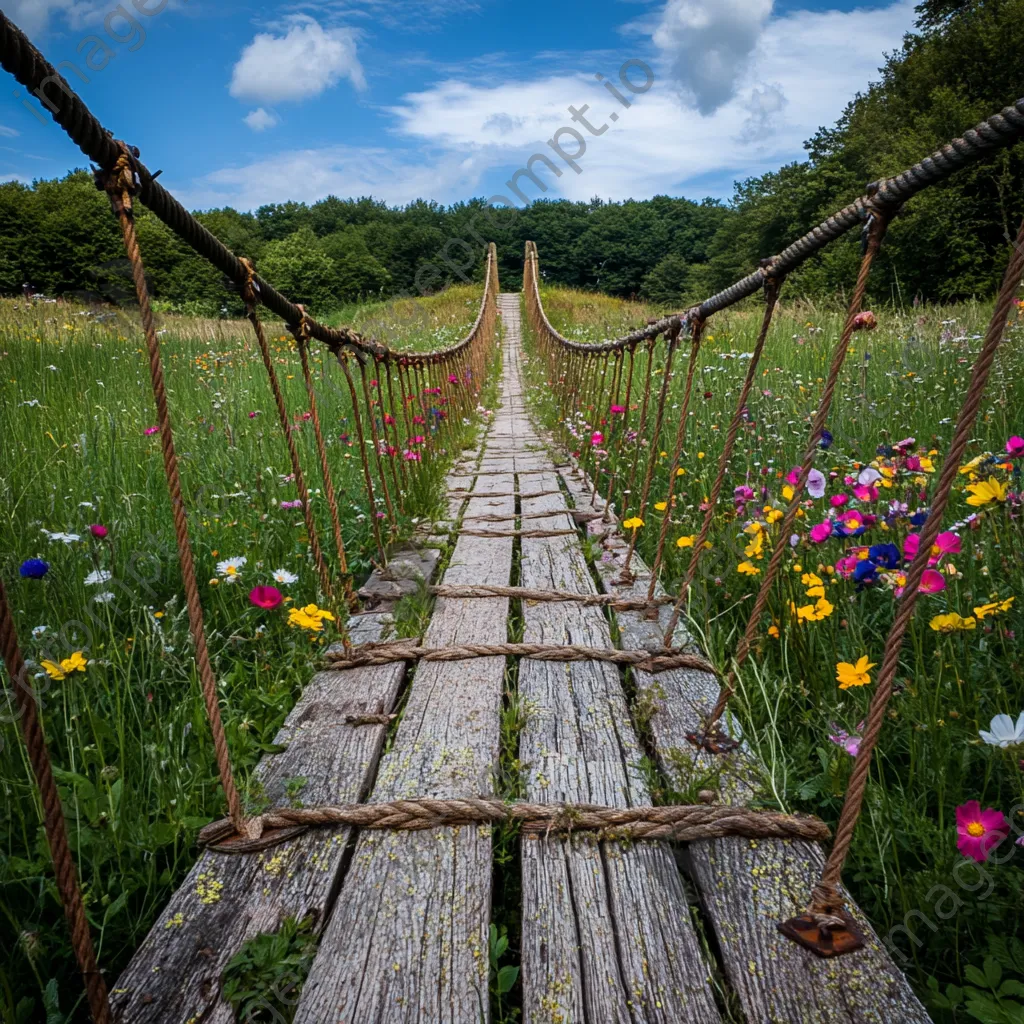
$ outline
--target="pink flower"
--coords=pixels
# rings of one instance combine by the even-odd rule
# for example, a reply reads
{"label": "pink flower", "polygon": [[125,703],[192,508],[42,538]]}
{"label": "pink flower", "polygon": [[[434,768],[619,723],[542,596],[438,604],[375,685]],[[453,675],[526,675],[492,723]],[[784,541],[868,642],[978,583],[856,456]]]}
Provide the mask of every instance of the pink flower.
{"label": "pink flower", "polygon": [[854,330],[871,330],[877,327],[878,322],[874,313],[870,311],[863,311],[854,316],[853,327]]}
{"label": "pink flower", "polygon": [[1009,823],[1001,811],[991,808],[982,810],[977,800],[970,800],[956,809],[956,817],[958,837],[957,846],[960,853],[980,863],[987,861],[991,849],[999,845],[1009,833],[1010,829]]}
{"label": "pink flower", "polygon": [[1009,455],[1014,458],[1024,456],[1024,437],[1014,435],[1006,442],[1006,450]]}
{"label": "pink flower", "polygon": [[815,525],[810,532],[810,537],[813,542],[817,544],[824,543],[832,535],[833,529],[833,524],[829,519],[822,523]]}
{"label": "pink flower", "polygon": [[403,451],[403,458],[407,461],[421,461],[421,453],[408,450]]}
{"label": "pink flower", "polygon": [[903,547],[903,552],[906,559],[911,560],[915,558],[919,549],[920,537],[918,534],[911,533],[905,539]]}
{"label": "pink flower", "polygon": [[383,418],[385,425],[395,425],[395,420],[393,415],[389,413],[385,413]]}
{"label": "pink flower", "polygon": [[[624,414],[626,410],[624,406],[614,404],[610,406],[610,413],[614,415],[619,415]],[[1022,441],[1022,446],[1024,446],[1024,441]]]}
{"label": "pink flower", "polygon": [[414,415],[412,419],[414,424],[421,425],[426,423],[426,419],[421,415]]}
{"label": "pink flower", "polygon": [[908,471],[915,472],[920,472],[922,468],[921,462],[919,456],[907,456],[905,463],[905,467]]}
{"label": "pink flower", "polygon": [[270,586],[257,586],[250,591],[249,598],[251,603],[257,607],[266,610],[271,610],[279,606],[283,602],[283,597],[281,593],[277,588]]}
{"label": "pink flower", "polygon": [[861,501],[876,501],[880,493],[876,487],[869,485],[860,485],[854,486],[854,494],[857,499]]}
{"label": "pink flower", "polygon": [[[862,739],[861,735],[852,735],[832,724],[835,733],[829,735],[829,740],[833,743],[841,747],[852,757],[856,758],[859,753],[860,744]],[[861,721],[857,727],[858,733],[864,729],[865,722]]]}
{"label": "pink flower", "polygon": [[939,572],[933,569],[926,569],[923,574],[919,588],[919,592],[929,594],[940,593],[946,589],[946,581],[943,575]]}
{"label": "pink flower", "polygon": [[91,534],[94,538],[102,540],[107,537],[109,532],[107,527],[99,524],[92,524],[89,528]]}
{"label": "pink flower", "polygon": [[303,507],[301,499],[296,499],[291,501],[280,501],[280,508],[283,510],[294,509]]}
{"label": "pink flower", "polygon": [[599,445],[603,443],[604,439],[603,434],[599,431],[594,431],[591,436],[591,441],[592,445]]}
{"label": "pink flower", "polygon": [[801,467],[795,467],[786,475],[786,482],[795,487],[798,484],[801,471]]}
{"label": "pink flower", "polygon": [[859,512],[855,510],[848,510],[836,518],[842,532],[847,536],[858,534],[863,531],[866,525],[865,517]]}
{"label": "pink flower", "polygon": [[936,540],[935,546],[938,550],[939,555],[956,554],[961,553],[961,541],[958,535],[950,531],[946,531],[939,534]]}
{"label": "pink flower", "polygon": [[738,504],[743,504],[753,500],[755,496],[753,489],[745,485],[739,485],[734,490],[734,501]]}
{"label": "pink flower", "polygon": [[159,429],[157,426],[152,426],[147,428],[143,432],[145,436],[151,436],[157,433]]}
{"label": "pink flower", "polygon": [[845,494],[836,494],[831,497],[830,502],[832,507],[839,508],[846,504],[849,500],[849,496]]}
{"label": "pink flower", "polygon": [[449,375],[448,379],[449,383],[455,384],[459,383],[459,377],[456,375]]}
{"label": "pink flower", "polygon": [[259,414],[258,411],[250,411],[248,414],[248,418],[252,419],[256,418]]}

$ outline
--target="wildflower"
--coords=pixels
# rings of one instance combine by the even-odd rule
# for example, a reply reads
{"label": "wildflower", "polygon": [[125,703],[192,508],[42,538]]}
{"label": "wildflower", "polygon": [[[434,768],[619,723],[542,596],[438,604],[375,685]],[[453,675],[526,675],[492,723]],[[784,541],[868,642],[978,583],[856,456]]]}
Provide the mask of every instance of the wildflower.
{"label": "wildflower", "polygon": [[19,568],[19,573],[22,578],[33,579],[41,579],[48,572],[50,567],[48,563],[43,560],[35,558],[31,558],[24,561]]}
{"label": "wildflower", "polygon": [[871,684],[870,670],[877,663],[870,663],[866,655],[860,657],[856,663],[839,662],[836,666],[836,676],[840,689],[847,689]]}
{"label": "wildflower", "polygon": [[1010,831],[1009,823],[1001,812],[992,808],[982,810],[977,800],[971,800],[956,808],[956,817],[958,837],[957,846],[961,854],[974,860],[979,863],[983,863],[988,859],[989,851],[1000,844]]}
{"label": "wildflower", "polygon": [[610,407],[610,413],[613,415],[623,415],[626,411],[625,406],[612,404]]}
{"label": "wildflower", "polygon": [[622,526],[627,529],[636,529],[644,526],[644,521],[639,517],[633,517],[623,521]]}
{"label": "wildflower", "polygon": [[754,492],[749,486],[741,485],[734,488],[734,501],[738,507],[753,500],[755,496]]}
{"label": "wildflower", "polygon": [[97,603],[106,604],[110,603],[115,599],[115,595],[109,591],[104,591],[94,596],[93,601]]}
{"label": "wildflower", "polygon": [[271,610],[279,606],[283,601],[283,596],[277,588],[269,586],[257,586],[250,591],[249,595],[249,599],[252,604],[257,607],[266,610]]}
{"label": "wildflower", "polygon": [[923,574],[918,592],[928,594],[941,592],[946,589],[946,582],[942,574],[932,569],[926,569]]}
{"label": "wildflower", "polygon": [[[852,735],[833,724],[834,733],[829,735],[829,740],[833,743],[841,747],[852,757],[858,757],[860,746],[862,739],[861,735]],[[862,721],[857,727],[858,732],[863,730],[865,723]]]}
{"label": "wildflower", "polygon": [[157,426],[153,426],[146,428],[143,432],[145,436],[151,436],[157,433],[159,429]]}
{"label": "wildflower", "polygon": [[289,585],[297,582],[299,576],[283,568],[272,571],[272,577],[278,584]]}
{"label": "wildflower", "polygon": [[816,603],[798,607],[790,601],[790,611],[799,623],[821,621],[833,613],[835,607],[824,597],[819,597]]}
{"label": "wildflower", "polygon": [[697,538],[696,534],[693,535],[681,536],[676,541],[677,546],[681,549],[693,547]]}
{"label": "wildflower", "polygon": [[40,663],[51,679],[61,681],[74,671],[86,672],[87,663],[81,651],[76,651],[68,658],[56,663],[45,659]]}
{"label": "wildflower", "polygon": [[108,582],[112,577],[112,573],[107,570],[99,569],[88,574],[84,581],[86,586],[102,584]]}
{"label": "wildflower", "polygon": [[1024,712],[1022,712],[1015,723],[1011,716],[1004,714],[999,714],[992,718],[990,725],[990,731],[981,730],[979,734],[982,740],[988,745],[1006,748],[1024,743]]}
{"label": "wildflower", "polygon": [[954,611],[949,613],[936,615],[930,621],[929,625],[932,630],[946,634],[962,631],[970,631],[976,628],[976,617],[963,617]]}
{"label": "wildflower", "polygon": [[967,503],[976,507],[982,507],[994,502],[1003,503],[1007,498],[1007,488],[994,477],[990,476],[987,481],[977,481],[966,486],[971,495],[966,499]]}
{"label": "wildflower", "polygon": [[809,495],[814,499],[818,499],[824,496],[826,488],[826,479],[823,473],[816,469],[812,469],[808,475],[806,485],[806,489]]}
{"label": "wildflower", "polygon": [[68,546],[81,540],[80,535],[71,533],[59,532],[48,532],[45,528],[40,531],[45,534],[50,542],[62,542]]}
{"label": "wildflower", "polygon": [[662,511],[662,512],[667,510],[667,502],[664,501],[655,503],[654,507],[656,511]]}
{"label": "wildflower", "polygon": [[737,566],[737,571],[742,574],[753,576],[759,575],[761,573],[761,569],[753,564],[749,561],[744,561]]}
{"label": "wildflower", "polygon": [[591,441],[592,445],[596,446],[602,444],[604,440],[603,434],[599,431],[594,431],[591,436]]}
{"label": "wildflower", "polygon": [[1006,444],[1006,452],[1013,458],[1024,456],[1024,437],[1014,435],[1010,437]]}
{"label": "wildflower", "polygon": [[94,524],[89,527],[91,535],[96,539],[102,540],[108,536],[108,528],[100,524]]}
{"label": "wildflower", "polygon": [[832,445],[834,441],[832,433],[827,429],[823,429],[819,443],[821,448],[824,450],[828,450]]}
{"label": "wildflower", "polygon": [[289,625],[294,627],[308,630],[312,632],[322,631],[324,620],[334,621],[334,615],[328,611],[320,609],[313,603],[302,608],[292,608],[289,613]]}
{"label": "wildflower", "polygon": [[869,466],[862,469],[855,481],[861,485],[868,486],[872,485],[882,479],[882,475],[875,467]]}
{"label": "wildflower", "polygon": [[242,569],[247,562],[247,558],[243,556],[224,560],[217,563],[216,567],[218,574],[222,577],[226,578],[229,582],[233,582],[239,578]]}
{"label": "wildflower", "polygon": [[863,311],[855,315],[853,322],[853,331],[864,330],[873,330],[878,326],[878,322],[874,313],[870,311]]}
{"label": "wildflower", "polygon": [[301,499],[294,499],[296,500],[282,501],[279,503],[279,507],[283,510],[287,510],[301,508],[303,503]]}
{"label": "wildflower", "polygon": [[858,511],[854,510],[849,510],[842,513],[837,517],[836,525],[842,535],[847,536],[859,536],[865,531],[866,527],[865,517]]}
{"label": "wildflower", "polygon": [[816,525],[810,530],[810,538],[814,543],[819,544],[823,543],[831,537],[833,530],[833,524],[829,519],[824,522]]}
{"label": "wildflower", "polygon": [[879,496],[879,492],[877,488],[872,485],[863,485],[859,484],[854,486],[854,495],[859,501],[870,502],[877,500]]}
{"label": "wildflower", "polygon": [[979,620],[1008,611],[1013,605],[1016,598],[1012,596],[1002,601],[993,601],[974,608],[974,612]]}

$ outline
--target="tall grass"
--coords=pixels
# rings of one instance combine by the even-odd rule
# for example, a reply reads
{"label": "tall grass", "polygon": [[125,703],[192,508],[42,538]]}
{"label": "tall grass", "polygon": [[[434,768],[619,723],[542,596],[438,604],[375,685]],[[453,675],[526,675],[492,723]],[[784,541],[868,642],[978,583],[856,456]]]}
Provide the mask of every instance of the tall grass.
{"label": "tall grass", "polygon": [[[143,339],[131,312],[95,311],[61,303],[0,302],[0,563],[26,656],[33,662],[48,739],[101,962],[112,982],[196,856],[196,829],[222,813],[222,798],[195,670],[160,453]],[[312,673],[323,645],[338,635],[332,626],[315,635],[287,626],[287,606],[326,605],[309,555],[302,509],[281,506],[297,498],[287,451],[252,328],[247,322],[194,321],[162,317],[161,339],[183,485],[207,628],[232,758],[243,785]],[[5,1021],[82,1019],[84,1012],[41,824],[41,808],[7,697],[0,708],[0,1017]],[[384,511],[367,500],[347,389],[330,355],[314,345],[312,359],[349,562],[358,583],[372,567],[371,517]],[[400,348],[430,349],[462,338],[476,317],[482,289],[460,288],[420,303],[349,311],[356,325]],[[301,373],[293,342],[280,323],[267,327],[328,560],[337,568]],[[437,510],[448,453],[435,446],[431,464],[405,496],[400,532]],[[247,594],[255,584],[274,584],[288,596],[285,608],[266,613],[250,605]],[[51,679],[42,662],[59,662],[83,651],[88,667]],[[50,564],[43,579],[20,578],[19,565],[34,557]],[[245,557],[236,581],[217,570],[218,561]],[[277,583],[271,574],[282,569],[297,578],[290,584]],[[89,533],[95,523],[110,531],[102,540]]]}

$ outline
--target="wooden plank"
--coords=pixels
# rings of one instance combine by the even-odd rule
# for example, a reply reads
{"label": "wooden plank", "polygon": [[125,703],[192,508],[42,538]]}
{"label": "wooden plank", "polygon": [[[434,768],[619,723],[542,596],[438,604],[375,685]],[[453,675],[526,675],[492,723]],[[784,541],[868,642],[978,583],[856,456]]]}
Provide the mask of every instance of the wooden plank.
{"label": "wooden plank", "polygon": [[[633,1023],[720,1020],[709,983],[709,969],[701,954],[679,870],[670,848],[661,843],[598,843],[587,837],[523,840],[521,857],[523,898],[522,970],[525,1024],[556,1021]],[[538,802],[581,802],[623,807],[650,803],[650,796],[639,768],[642,753],[633,731],[618,669],[604,662],[555,663],[523,658],[519,667],[518,696],[528,712],[518,755],[526,767],[526,798]],[[597,593],[578,537],[522,538],[521,586],[589,594]],[[576,604],[524,602],[525,642],[613,646],[607,621],[600,609]],[[528,523],[538,529],[573,529],[563,494],[522,500],[522,513],[552,513]],[[526,477],[537,491],[559,490],[554,464],[544,455],[549,473]],[[518,364],[509,373],[509,389],[519,386]]]}
{"label": "wooden plank", "polygon": [[[352,863],[331,916],[297,1009],[296,1024],[316,1022],[475,1022],[489,1019],[487,979],[492,867],[490,826],[413,832],[365,833],[359,836]],[[392,750],[383,758],[372,800],[383,801],[416,796],[453,797],[493,793],[493,773],[497,763],[505,658],[419,664]],[[508,599],[438,599],[424,642],[431,646],[470,642],[499,642],[507,639]],[[508,583],[511,569],[512,538],[460,537],[443,580],[445,584]],[[514,498],[488,498],[487,493],[512,491],[512,475],[481,476],[466,503],[467,514],[514,511]],[[507,410],[499,410],[494,424],[509,423]]]}
{"label": "wooden plank", "polygon": [[[726,974],[749,1021],[836,1024],[927,1024],[929,1017],[857,905],[851,899],[848,906],[870,941],[864,950],[825,962],[779,934],[776,924],[804,910],[825,860],[821,845],[799,841],[728,838],[688,844],[689,864],[706,913],[714,929]],[[717,679],[709,673],[678,670],[653,675],[636,671],[637,692],[648,695],[655,709],[650,724],[660,768],[678,789],[692,787],[693,781],[719,769],[711,755],[696,751],[686,738],[715,704],[719,691]],[[630,587],[616,586],[628,549],[613,518],[614,531],[598,521],[587,526],[595,536],[605,532],[604,555],[597,567],[604,591],[626,597],[646,597],[651,571],[635,553],[631,567],[636,580]],[[639,648],[662,641],[671,609],[665,607],[655,623],[639,612],[616,612],[623,648]],[[741,770],[721,776],[722,795],[730,802],[742,802],[749,791]],[[578,507],[591,507],[592,488],[582,475],[565,472],[563,478]],[[680,645],[692,642],[684,627],[680,626],[673,641]],[[604,503],[599,496],[594,507],[603,511]]]}

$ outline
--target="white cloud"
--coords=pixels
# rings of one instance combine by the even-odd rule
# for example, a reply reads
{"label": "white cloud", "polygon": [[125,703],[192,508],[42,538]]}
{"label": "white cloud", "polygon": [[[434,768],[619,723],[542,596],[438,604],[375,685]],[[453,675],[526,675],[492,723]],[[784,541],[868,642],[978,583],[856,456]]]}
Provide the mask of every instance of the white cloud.
{"label": "white cloud", "polygon": [[364,89],[366,84],[362,67],[357,57],[355,32],[347,28],[324,29],[315,19],[304,15],[296,15],[288,19],[286,32],[282,35],[259,33],[243,51],[233,70],[229,91],[236,98],[273,103],[282,101],[307,99],[318,95],[347,77],[357,89]]}
{"label": "white cloud", "polygon": [[[71,29],[76,29],[93,20],[103,9],[102,0],[15,0],[4,5],[6,15],[24,32],[30,36],[36,35],[49,28],[52,15],[63,15]],[[108,10],[114,8],[115,4],[107,6]]]}
{"label": "white cloud", "polygon": [[251,111],[243,118],[243,122],[252,130],[259,133],[276,126],[279,122],[278,117],[264,109],[262,106]]}
{"label": "white cloud", "polygon": [[15,129],[0,124],[0,137],[17,137],[20,133]]}
{"label": "white cloud", "polygon": [[773,8],[773,0],[668,0],[661,21],[653,35],[653,41],[663,52],[675,81],[703,115],[711,114],[734,96],[750,56],[762,35]]}
{"label": "white cloud", "polygon": [[[770,19],[733,86],[733,97],[707,117],[688,104],[660,63],[654,86],[625,109],[590,75],[556,74],[533,80],[507,80],[497,86],[452,78],[407,96],[387,112],[394,118],[395,148],[362,149],[338,146],[301,153],[274,154],[247,165],[218,171],[194,183],[186,201],[195,206],[232,204],[244,209],[290,198],[311,201],[332,193],[344,196],[373,195],[395,204],[421,197],[445,201],[510,192],[503,184],[537,152],[549,156],[562,173],[557,177],[539,162],[534,167],[547,192],[523,176],[519,183],[529,197],[622,198],[670,194],[730,196],[732,181],[777,168],[780,164],[804,157],[803,142],[821,126],[834,123],[854,94],[876,78],[885,52],[895,50],[914,21],[914,0],[898,0],[885,8],[847,12],[795,12]],[[563,125],[581,131],[586,146],[577,175],[546,144]],[[570,103],[597,129],[609,128],[597,137],[569,117]],[[575,141],[564,137],[565,149],[572,154]]]}

